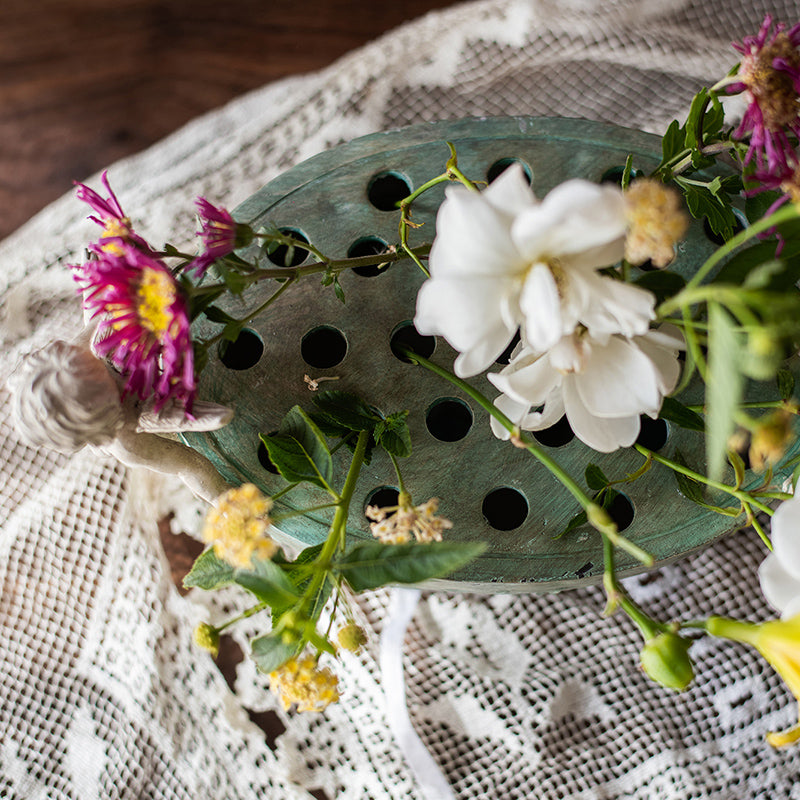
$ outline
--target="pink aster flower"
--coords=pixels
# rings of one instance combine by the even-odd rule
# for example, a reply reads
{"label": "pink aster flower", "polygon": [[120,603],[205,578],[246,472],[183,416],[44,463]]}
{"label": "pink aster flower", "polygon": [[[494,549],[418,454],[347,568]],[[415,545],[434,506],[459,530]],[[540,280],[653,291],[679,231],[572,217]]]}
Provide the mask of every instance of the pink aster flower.
{"label": "pink aster flower", "polygon": [[73,268],[76,280],[84,293],[84,305],[99,321],[94,349],[100,357],[107,358],[126,378],[124,393],[135,395],[141,399],[154,398],[154,411],[158,411],[171,399],[179,400],[190,417],[195,391],[193,352],[186,298],[168,268],[161,262],[119,239],[116,246],[119,252],[106,250],[101,245],[94,248],[95,258]]}
{"label": "pink aster flower", "polygon": [[79,200],[86,203],[96,213],[88,218],[100,225],[104,229],[99,242],[100,249],[118,254],[122,253],[121,242],[129,242],[148,253],[152,252],[146,241],[134,233],[130,219],[126,216],[116,196],[110,186],[107,177],[107,170],[101,174],[101,181],[109,196],[105,198],[95,190],[85,184],[76,182],[76,194]]}
{"label": "pink aster flower", "polygon": [[730,93],[746,91],[750,102],[739,127],[733,134],[737,139],[750,135],[750,143],[745,163],[749,163],[755,155],[759,169],[763,167],[765,157],[767,171],[783,176],[791,171],[790,163],[795,154],[788,133],[800,138],[800,108],[798,101],[800,94],[800,23],[787,30],[783,23],[778,23],[772,32],[772,17],[767,14],[758,35],[745,37],[742,43],[733,43],[734,48],[742,54],[738,76],[727,88]]}
{"label": "pink aster flower", "polygon": [[189,268],[197,277],[201,276],[214,261],[228,255],[237,247],[243,246],[251,240],[252,234],[248,226],[237,223],[228,211],[223,208],[215,206],[204,198],[200,197],[196,201],[201,228],[198,234],[203,240],[205,247],[205,252],[195,258]]}

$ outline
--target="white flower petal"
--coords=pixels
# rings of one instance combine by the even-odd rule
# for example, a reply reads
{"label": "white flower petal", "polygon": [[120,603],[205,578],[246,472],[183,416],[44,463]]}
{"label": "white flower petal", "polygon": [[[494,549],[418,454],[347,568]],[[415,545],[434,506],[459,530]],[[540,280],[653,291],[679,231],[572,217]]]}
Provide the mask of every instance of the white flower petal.
{"label": "white flower petal", "polygon": [[545,264],[536,264],[528,271],[519,300],[520,311],[524,319],[524,333],[527,344],[534,349],[544,351],[553,346],[562,337],[561,301],[557,285],[550,269]]}
{"label": "white flower petal", "polygon": [[668,395],[674,390],[680,377],[681,367],[678,357],[679,349],[683,349],[683,337],[679,330],[670,325],[661,326],[661,328],[673,328],[677,333],[679,340],[668,331],[656,330],[648,332],[645,336],[636,338],[636,344],[652,361],[657,371],[659,390],[663,395]]}
{"label": "white flower petal", "polygon": [[614,242],[624,235],[627,226],[622,195],[618,189],[607,186],[600,186],[584,180],[574,179],[561,184],[552,190],[539,205],[520,214],[511,226],[511,236],[522,254],[533,260],[543,256],[556,257],[581,252]]}
{"label": "white flower petal", "polygon": [[464,186],[448,187],[445,200],[438,211],[436,223],[436,235],[429,257],[430,272],[433,277],[498,276],[517,274],[527,266],[510,237],[510,220],[507,214],[497,209],[480,194],[468,191]]}
{"label": "white flower petal", "polygon": [[518,163],[514,163],[504,170],[486,189],[482,194],[485,199],[496,209],[503,212],[512,218],[539,202],[534,195],[528,182],[523,167]]}
{"label": "white flower petal", "polygon": [[593,416],[612,419],[639,415],[643,413],[657,413],[661,405],[662,397],[658,387],[658,375],[654,364],[633,342],[619,337],[612,337],[604,347],[595,347],[591,358],[582,372],[574,375],[574,384],[584,406]]}
{"label": "white flower petal", "polygon": [[582,320],[592,335],[611,334],[618,333],[628,337],[646,335],[650,322],[654,317],[655,296],[648,291],[609,277],[593,274],[582,278],[594,297],[590,306],[583,314]]}
{"label": "white flower petal", "polygon": [[529,407],[543,404],[562,379],[562,375],[554,369],[546,356],[538,357],[530,355],[530,351],[522,351],[521,355],[499,373],[490,373],[486,376],[499,390],[513,398],[516,402],[525,404]]}
{"label": "white flower petal", "polygon": [[800,581],[800,493],[791,499],[782,503],[777,509],[772,517],[771,526],[773,553],[780,563],[783,569]]}
{"label": "white flower petal", "polygon": [[588,411],[581,400],[574,383],[576,376],[566,376],[562,384],[562,393],[566,415],[571,427],[577,438],[593,449],[599,452],[611,452],[619,448],[632,445],[638,436],[640,428],[640,419],[638,415],[611,419],[596,417]]}
{"label": "white flower petal", "polygon": [[758,574],[762,592],[768,603],[777,610],[783,612],[792,604],[800,600],[800,580],[789,573],[784,567],[778,555],[774,551],[766,557],[759,567]]}

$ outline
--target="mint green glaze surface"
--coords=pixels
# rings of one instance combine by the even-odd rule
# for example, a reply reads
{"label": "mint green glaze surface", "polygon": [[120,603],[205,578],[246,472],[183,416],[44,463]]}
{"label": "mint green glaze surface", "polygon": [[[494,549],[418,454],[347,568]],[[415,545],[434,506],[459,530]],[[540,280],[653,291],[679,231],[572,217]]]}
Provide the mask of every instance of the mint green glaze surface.
{"label": "mint green glaze surface", "polygon": [[[339,380],[320,386],[357,393],[388,413],[408,408],[415,454],[403,464],[405,482],[419,504],[433,495],[441,499],[440,511],[454,522],[450,540],[482,540],[490,543],[486,554],[448,580],[431,582],[432,587],[470,591],[553,591],[597,582],[603,571],[600,538],[588,526],[555,538],[578,510],[574,499],[529,455],[493,438],[485,413],[466,397],[475,422],[461,441],[441,442],[426,427],[426,412],[437,400],[456,396],[453,387],[428,372],[395,359],[388,344],[395,327],[413,318],[416,293],[425,277],[411,262],[404,262],[373,278],[344,273],[340,281],[347,297],[344,306],[313,275],[289,290],[267,314],[250,325],[265,344],[259,363],[246,370],[228,370],[213,353],[200,381],[199,397],[235,407],[235,420],[219,432],[187,435],[185,440],[208,457],[231,482],[252,481],[271,494],[284,487],[283,479],[267,471],[258,459],[259,433],[274,431],[293,404],[312,410],[312,396],[303,377],[337,376]],[[299,229],[329,257],[344,258],[353,242],[366,235],[375,235],[392,244],[398,241],[399,212],[383,212],[372,207],[365,193],[372,177],[387,170],[401,173],[414,188],[443,171],[448,155],[446,140],[456,144],[460,169],[472,179],[484,180],[488,169],[501,158],[518,158],[531,169],[534,191],[540,197],[567,178],[579,177],[597,181],[633,153],[635,166],[646,171],[659,163],[660,138],[645,133],[582,120],[522,118],[503,118],[434,123],[364,137],[310,159],[277,178],[237,208],[235,217],[256,227],[267,225]],[[624,488],[636,514],[625,535],[665,563],[697,549],[735,528],[735,520],[700,509],[679,494],[672,472],[657,465],[642,479]],[[552,453],[581,482],[586,464],[594,461],[613,479],[638,469],[644,459],[632,449],[598,455],[575,439]],[[484,518],[481,505],[486,494],[498,487],[512,487],[524,495],[530,508],[525,522],[513,531],[495,530]],[[389,459],[379,452],[362,471],[349,521],[350,536],[371,539],[363,508],[371,490],[396,483]],[[344,361],[328,369],[313,368],[303,361],[300,348],[303,335],[322,324],[340,330],[348,343]],[[714,249],[698,223],[694,223],[671,268],[689,276]],[[331,515],[322,512],[285,521],[281,527],[289,538],[308,545],[324,539]],[[444,196],[439,186],[415,203],[413,220],[424,225],[412,234],[412,244],[433,241],[436,211]],[[662,453],[670,457],[678,447],[692,464],[703,464],[703,440],[699,434],[672,428]],[[318,490],[299,487],[284,498],[283,507],[301,508],[326,501]],[[275,283],[247,290],[245,307],[252,308],[275,290]],[[439,338],[432,359],[450,368],[456,353]],[[338,453],[336,479],[340,486],[348,465],[345,453]],[[484,377],[471,382],[492,398],[498,393]],[[637,571],[637,563],[621,552],[620,572]],[[219,327],[203,322],[196,333],[213,334]],[[230,313],[241,314],[240,303],[229,303]],[[697,396],[690,388],[683,400]]]}

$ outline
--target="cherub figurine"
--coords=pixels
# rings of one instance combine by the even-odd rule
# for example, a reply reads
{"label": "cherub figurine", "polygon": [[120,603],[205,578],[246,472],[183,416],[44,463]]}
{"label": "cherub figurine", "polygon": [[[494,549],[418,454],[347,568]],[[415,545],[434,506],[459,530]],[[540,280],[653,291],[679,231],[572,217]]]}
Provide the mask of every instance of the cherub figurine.
{"label": "cherub figurine", "polygon": [[187,418],[182,407],[176,404],[168,405],[155,414],[151,406],[130,395],[123,400],[117,374],[93,353],[90,343],[91,333],[88,328],[75,342],[55,341],[23,358],[7,381],[12,394],[12,412],[18,433],[30,445],[48,447],[70,455],[89,445],[115,457],[127,466],[143,466],[160,473],[178,475],[196,496],[210,503],[230,487],[203,455],[178,442],[155,434],[215,430],[227,424],[233,416],[233,410],[217,404],[195,401],[192,420]]}

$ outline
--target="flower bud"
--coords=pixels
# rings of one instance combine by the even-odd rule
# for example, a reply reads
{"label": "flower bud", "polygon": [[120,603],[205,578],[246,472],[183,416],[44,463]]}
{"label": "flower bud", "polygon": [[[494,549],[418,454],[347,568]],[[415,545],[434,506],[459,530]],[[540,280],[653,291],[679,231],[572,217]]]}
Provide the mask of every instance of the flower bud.
{"label": "flower bud", "polygon": [[194,629],[194,640],[197,645],[211,654],[215,659],[219,651],[220,636],[218,630],[213,626],[207,623],[201,623]]}
{"label": "flower bud", "polygon": [[748,334],[746,349],[743,354],[742,367],[744,374],[756,380],[767,380],[773,377],[780,363],[784,359],[784,354],[779,342],[767,331],[761,329],[756,329]]}
{"label": "flower bud", "polygon": [[354,623],[350,623],[339,630],[338,635],[338,641],[341,647],[356,654],[367,641],[367,637],[365,631],[359,626]]}
{"label": "flower bud", "polygon": [[641,652],[640,661],[643,670],[650,678],[664,687],[679,690],[685,689],[694,678],[694,671],[692,661],[687,653],[693,642],[672,631],[665,631],[658,634],[646,642]]}

